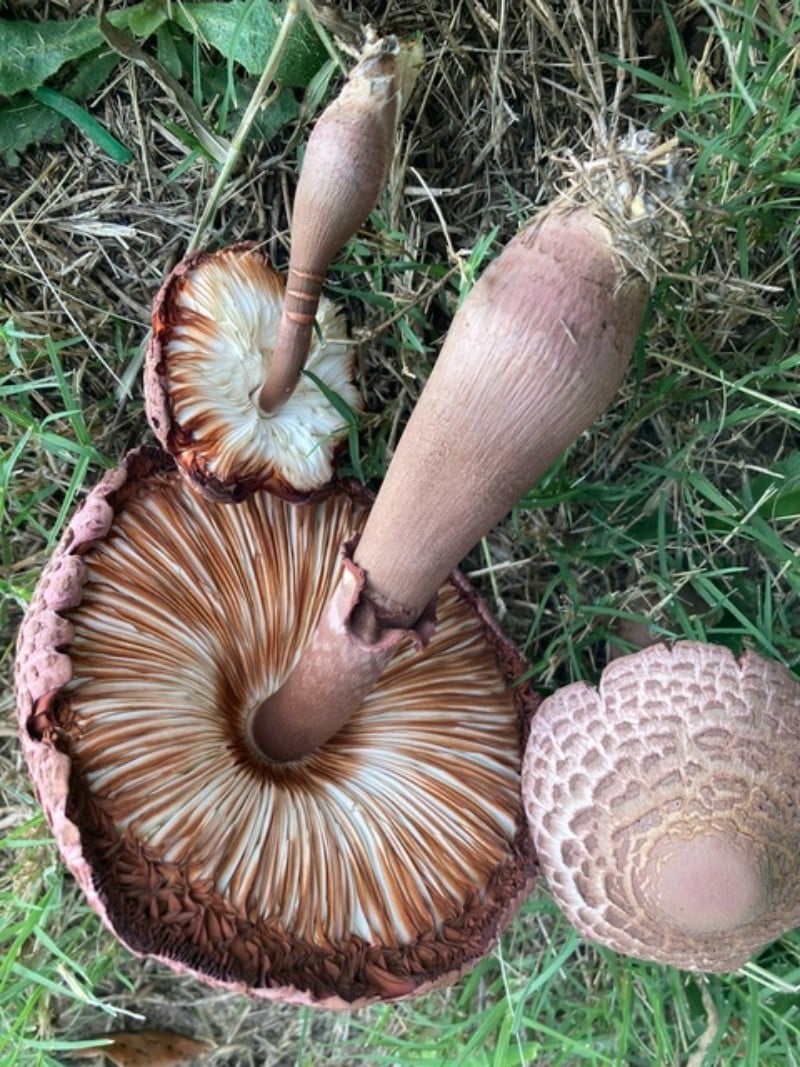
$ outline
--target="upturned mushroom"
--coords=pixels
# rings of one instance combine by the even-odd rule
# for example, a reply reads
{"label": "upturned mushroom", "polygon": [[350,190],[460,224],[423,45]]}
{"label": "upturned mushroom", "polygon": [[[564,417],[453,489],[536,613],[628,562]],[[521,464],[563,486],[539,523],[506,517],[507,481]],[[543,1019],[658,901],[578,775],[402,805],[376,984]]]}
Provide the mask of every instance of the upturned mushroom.
{"label": "upturned mushroom", "polygon": [[[604,410],[616,392],[638,336],[649,288],[631,254],[638,225],[648,235],[661,201],[631,195],[606,202],[610,207],[576,206],[576,190],[541,215],[515,237],[475,285],[455,317],[427,384],[404,432],[368,520],[352,552],[353,568],[345,573],[318,630],[284,685],[255,711],[251,728],[260,747],[274,758],[288,760],[306,754],[335,734],[370,690],[408,627],[420,626],[423,641],[427,625],[424,612],[446,575],[546,469]],[[622,154],[631,174],[638,157],[635,151]],[[674,158],[662,154],[661,163],[674,172]],[[644,189],[649,173],[639,167]]]}
{"label": "upturned mushroom", "polygon": [[376,204],[384,186],[392,158],[399,108],[397,58],[400,46],[394,37],[369,40],[343,89],[323,113],[313,129],[307,145],[295,197],[291,229],[291,247],[285,299],[270,364],[258,395],[258,405],[265,414],[277,411],[294,392],[307,357],[323,283],[331,260],[363,223]]}
{"label": "upturned mushroom", "polygon": [[672,648],[660,645],[617,659],[604,670],[597,689],[581,682],[561,689],[541,704],[529,738],[523,773],[524,799],[537,855],[553,895],[568,919],[584,936],[624,954],[695,971],[729,971],[739,968],[756,952],[800,922],[800,683],[781,665],[748,652],[737,658],[724,647],[681,641]]}
{"label": "upturned mushroom", "polygon": [[[289,500],[302,501],[332,480],[334,456],[348,428],[330,393],[357,410],[361,401],[352,381],[353,356],[340,316],[320,292],[331,259],[363,222],[381,194],[391,160],[399,106],[398,54],[403,77],[413,70],[411,54],[401,50],[396,38],[369,40],[342,91],[322,115],[310,137],[296,195],[291,228],[291,252],[286,287],[257,246],[245,242],[220,252],[193,254],[172,271],[154,301],[152,337],[145,362],[146,413],[156,436],[194,485],[220,500],[234,500],[263,487]],[[304,366],[315,376],[300,376]]]}
{"label": "upturned mushroom", "polygon": [[253,742],[248,722],[253,708],[286,678],[340,577],[339,543],[363,525],[369,507],[362,489],[330,494],[310,505],[291,505],[264,491],[222,508],[190,489],[165,453],[141,450],[104,478],[77,512],[38,584],[18,642],[16,687],[22,747],[40,800],[68,868],[104,921],[129,947],[214,983],[261,997],[338,1008],[411,995],[455,979],[489,951],[537,874],[519,791],[523,741],[537,697],[518,680],[525,664],[464,579],[454,574],[439,593],[439,628],[424,653],[408,638],[368,699],[334,740],[307,759],[283,766],[268,760]]}
{"label": "upturned mushroom", "polygon": [[[154,301],[152,331],[145,362],[146,415],[156,436],[194,486],[220,501],[236,500],[257,489],[266,489],[290,500],[301,501],[332,480],[334,455],[344,440],[347,426],[341,414],[312,378],[304,375],[288,402],[267,417],[254,400],[273,352],[284,303],[284,282],[257,244],[242,243],[215,253],[199,252],[187,258],[170,273]],[[318,309],[319,338],[311,345],[307,367],[327,388],[356,410],[361,403],[353,381],[353,354],[340,313],[324,298]]]}

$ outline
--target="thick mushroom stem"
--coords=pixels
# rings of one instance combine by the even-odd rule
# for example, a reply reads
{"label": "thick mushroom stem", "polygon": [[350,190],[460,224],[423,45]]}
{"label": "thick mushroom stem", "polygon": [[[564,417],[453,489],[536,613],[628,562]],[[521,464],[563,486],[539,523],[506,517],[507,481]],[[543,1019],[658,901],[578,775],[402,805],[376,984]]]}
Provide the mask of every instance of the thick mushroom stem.
{"label": "thick mushroom stem", "polygon": [[[381,672],[395,653],[400,642],[410,634],[418,647],[424,647],[434,630],[433,612],[423,612],[414,629],[381,625],[364,590],[364,572],[345,555],[343,574],[308,646],[281,689],[262,704],[250,722],[251,738],[257,748],[274,760],[288,761],[314,750],[346,721],[373,688]],[[302,706],[309,707],[309,714],[294,714]],[[323,719],[316,712],[323,709]]]}
{"label": "thick mushroom stem", "polygon": [[253,741],[269,756],[283,761],[300,757],[336,733],[369,692],[399,639],[397,632],[414,624],[453,568],[577,436],[593,422],[614,396],[631,354],[646,302],[647,287],[639,277],[628,277],[622,269],[608,227],[588,209],[548,213],[515,238],[479,280],[455,318],[434,369],[402,437],[353,557],[365,576],[364,592],[353,609],[347,596],[333,600],[321,627],[284,685],[257,708],[251,722]]}
{"label": "thick mushroom stem", "polygon": [[398,113],[398,95],[396,81],[396,39],[388,38],[369,46],[341,92],[321,116],[309,139],[296,194],[292,222],[292,240],[285,301],[269,369],[258,395],[258,406],[267,415],[280,407],[294,391],[309,351],[314,322],[327,268],[338,251],[361,226],[377,202],[385,182],[391,159]]}

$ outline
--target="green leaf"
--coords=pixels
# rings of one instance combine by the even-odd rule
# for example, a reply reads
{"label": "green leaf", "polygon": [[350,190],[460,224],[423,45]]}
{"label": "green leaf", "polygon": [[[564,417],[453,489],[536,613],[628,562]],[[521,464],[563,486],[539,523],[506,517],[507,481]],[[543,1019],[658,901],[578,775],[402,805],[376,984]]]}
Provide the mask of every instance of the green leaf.
{"label": "green leaf", "polygon": [[[227,58],[239,63],[252,75],[259,75],[263,70],[276,39],[285,9],[285,3],[271,3],[267,0],[229,0],[229,2],[187,3],[173,9],[174,19],[188,32],[199,35]],[[300,15],[295,24],[285,54],[276,74],[276,82],[287,87],[301,87],[306,86],[328,56],[308,18]]]}
{"label": "green leaf", "polygon": [[[9,168],[18,167],[21,153],[32,144],[61,144],[65,137],[65,120],[57,112],[32,98],[25,92],[4,104],[0,104],[0,154]],[[103,50],[83,59],[75,75],[64,88],[64,94],[74,101],[84,100],[98,89],[106,80],[118,63],[118,57]]]}
{"label": "green leaf", "polygon": [[168,25],[163,25],[158,30],[156,35],[157,45],[157,60],[160,65],[173,78],[177,80],[181,79],[183,72],[182,62],[173,37],[171,29]]}
{"label": "green leaf", "polygon": [[26,94],[22,94],[15,99],[0,106],[0,155],[8,168],[13,168],[19,166],[21,153],[32,144],[39,143],[60,144],[64,139],[64,123],[53,111],[38,103]]}
{"label": "green leaf", "polygon": [[312,381],[320,390],[325,398],[339,414],[347,428],[347,432],[351,463],[356,476],[363,484],[367,484],[361,461],[358,433],[358,416],[342,397],[333,390],[312,371],[305,369],[301,372]]}
{"label": "green leaf", "polygon": [[[258,138],[267,145],[282,128],[297,118],[299,111],[299,104],[291,90],[285,89],[270,101],[269,107],[262,110],[254,121],[248,139]],[[238,111],[230,118],[230,123],[233,128],[240,121],[243,111]]]}
{"label": "green leaf", "polygon": [[129,13],[128,28],[132,33],[139,37],[147,37],[156,32],[167,19],[169,14],[167,3],[163,0],[143,0],[143,2],[131,9]]}
{"label": "green leaf", "polygon": [[11,96],[21,91],[38,87],[68,61],[78,58],[100,47],[103,43],[97,21],[93,18],[84,18],[72,21],[51,21],[39,23],[0,20],[0,95]]}
{"label": "green leaf", "polygon": [[[300,105],[293,90],[286,88],[271,96],[267,107],[261,109],[254,121],[247,140],[258,139],[268,144],[279,130],[297,118],[300,109]],[[239,107],[232,108],[225,117],[224,132],[231,134],[235,132],[246,111],[246,101],[250,99],[256,87],[255,79],[239,77],[237,81],[237,96],[242,103]],[[226,72],[220,68],[204,70],[204,93],[213,94],[221,98],[225,94],[226,84]]]}
{"label": "green leaf", "polygon": [[77,101],[84,101],[98,90],[103,85],[119,63],[119,57],[114,53],[102,48],[93,55],[84,57],[73,76],[67,81],[66,85],[58,85],[64,94]]}
{"label": "green leaf", "polygon": [[181,109],[196,138],[210,158],[222,164],[227,157],[230,145],[226,140],[216,135],[207,125],[204,117],[184,87],[171,76],[156,59],[142,49],[132,36],[116,27],[101,14],[99,21],[100,31],[107,42],[118,54],[144,67],[171,97]]}
{"label": "green leaf", "polygon": [[[33,90],[41,85],[64,65],[102,47],[104,43],[98,18],[88,17],[71,20],[50,20],[41,22],[0,20],[0,96],[12,96],[24,90]],[[167,18],[163,0],[143,0],[138,4],[112,13],[108,16],[111,23],[118,27],[131,27],[140,36],[148,36]]]}

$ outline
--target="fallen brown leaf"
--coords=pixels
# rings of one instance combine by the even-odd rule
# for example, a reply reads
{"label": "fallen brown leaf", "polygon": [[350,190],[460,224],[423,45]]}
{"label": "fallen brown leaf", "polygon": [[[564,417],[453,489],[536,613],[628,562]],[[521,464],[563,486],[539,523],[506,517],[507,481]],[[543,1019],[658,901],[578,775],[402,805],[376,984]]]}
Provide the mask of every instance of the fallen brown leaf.
{"label": "fallen brown leaf", "polygon": [[111,1033],[102,1035],[103,1039],[112,1042],[81,1050],[80,1058],[102,1055],[118,1067],[176,1067],[210,1050],[210,1045],[172,1032],[154,1029],[145,1029],[140,1031]]}

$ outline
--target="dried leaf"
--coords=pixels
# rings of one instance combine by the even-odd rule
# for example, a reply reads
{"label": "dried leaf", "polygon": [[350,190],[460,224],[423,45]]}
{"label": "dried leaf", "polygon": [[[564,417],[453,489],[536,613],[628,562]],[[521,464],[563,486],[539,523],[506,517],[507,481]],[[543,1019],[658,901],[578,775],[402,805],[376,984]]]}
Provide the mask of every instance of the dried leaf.
{"label": "dried leaf", "polygon": [[176,1033],[155,1029],[146,1029],[133,1032],[121,1032],[102,1035],[103,1040],[112,1042],[84,1050],[82,1056],[101,1054],[118,1067],[176,1067],[180,1064],[184,1064],[210,1050],[211,1046]]}
{"label": "dried leaf", "polygon": [[424,49],[420,39],[412,39],[402,42],[397,58],[397,80],[400,98],[400,112],[404,111],[408,103],[414,88],[425,64]]}

